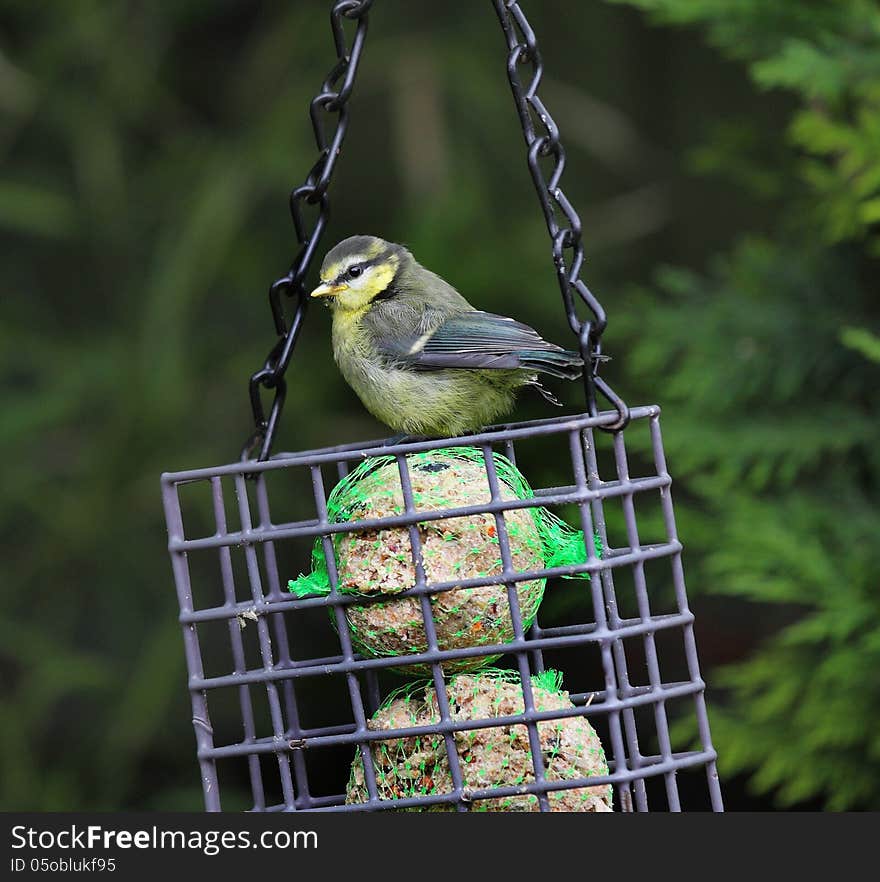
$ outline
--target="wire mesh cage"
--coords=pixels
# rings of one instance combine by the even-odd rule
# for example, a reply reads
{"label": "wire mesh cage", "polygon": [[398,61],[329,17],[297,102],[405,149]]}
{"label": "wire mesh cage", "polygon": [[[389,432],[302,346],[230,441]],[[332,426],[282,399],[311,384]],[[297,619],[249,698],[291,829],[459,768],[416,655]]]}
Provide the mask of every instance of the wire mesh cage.
{"label": "wire mesh cage", "polygon": [[[634,408],[630,427],[608,435],[596,430],[614,421],[614,412],[504,426],[468,438],[383,446],[381,442],[277,456],[266,463],[250,462],[164,475],[163,492],[190,679],[194,723],[207,809],[220,810],[223,802],[218,767],[226,763],[247,762],[255,810],[371,809],[441,806],[473,808],[513,795],[530,795],[540,810],[553,809],[552,794],[613,784],[615,808],[647,810],[652,794],[655,806],[681,809],[677,777],[684,772],[706,776],[706,797],[695,806],[720,808],[720,797],[693,634],[693,616],[688,607],[659,422],[658,407]],[[321,536],[332,583],[337,583],[338,562],[331,536],[384,529],[407,529],[419,579],[402,596],[420,598],[427,640],[425,651],[371,658],[356,652],[344,611],[356,601],[334,586],[327,597],[297,599],[290,594],[282,561],[302,561],[302,551],[287,553],[287,545]],[[509,642],[440,649],[430,598],[462,585],[425,581],[418,525],[432,519],[460,518],[475,511],[495,518],[501,567],[498,573],[463,583],[504,585],[515,635]],[[442,735],[452,790],[434,793],[431,783],[406,798],[381,797],[374,745],[424,735],[425,725],[374,730],[368,722],[381,705],[379,672],[415,665],[430,665],[439,713],[430,730]],[[535,505],[574,507],[585,537],[600,536],[601,558],[588,539],[583,564],[525,571],[515,565],[505,535],[513,512]],[[411,455],[458,443],[486,451],[486,499],[472,506],[420,510],[409,479]],[[512,660],[523,695],[523,710],[507,717],[465,719],[450,706],[442,663],[500,655]],[[327,476],[341,477],[369,456],[393,456],[399,465],[405,505],[399,516],[335,523],[327,519]],[[469,731],[503,723],[505,737],[517,729],[528,734],[530,769],[524,782],[485,787],[467,773],[459,756]],[[570,716],[587,717],[600,733],[609,758],[607,775],[555,780],[545,772],[553,763],[537,727]],[[493,450],[515,462],[518,448],[539,442],[568,482],[561,486],[535,488],[533,499],[504,499],[493,465]],[[347,745],[363,762],[367,801],[345,805],[345,793],[314,795],[309,784],[309,756],[322,748]],[[539,614],[529,629],[524,629],[516,586],[531,580],[551,578],[586,571],[591,581],[558,589],[579,595],[572,603],[572,623],[542,628]],[[563,675],[578,683],[577,667],[587,667],[591,652],[600,662],[590,668],[602,681],[570,694],[570,709],[536,709],[531,678],[545,671],[546,656],[572,658]],[[330,725],[304,726],[297,696],[301,683],[310,678],[344,679],[350,702],[350,719]],[[332,657],[301,658],[291,637],[292,622],[313,607],[328,607],[336,624],[340,651]],[[219,743],[211,724],[211,704],[224,692],[237,694],[243,725],[238,739]],[[311,488],[313,515],[293,522],[274,518],[273,500],[286,498],[295,471]],[[187,515],[181,491],[199,483],[212,497],[213,522],[201,537],[186,529]],[[675,749],[666,715],[670,704],[695,719],[702,743],[699,750]],[[671,609],[653,610],[647,572],[658,562],[667,567],[675,591]],[[228,669],[203,656],[199,630],[215,623],[228,630]],[[631,475],[625,436],[646,429],[649,458],[639,457],[645,474]],[[671,647],[676,640],[686,673],[684,679],[665,680],[657,645]],[[637,512],[651,503],[659,508],[662,533],[644,537]],[[196,583],[191,572],[194,558],[204,553],[215,558],[216,574]],[[253,690],[263,690],[268,701],[267,730],[259,726]],[[258,665],[247,664],[245,642],[256,639]],[[607,446],[606,474],[600,473],[602,446]],[[619,537],[608,531],[612,520],[623,525]],[[232,555],[244,556],[237,577]],[[359,604],[380,603],[382,598],[356,598]],[[281,795],[277,804],[266,799],[269,791]]]}
{"label": "wire mesh cage", "polygon": [[[346,132],[346,114],[373,0],[334,0],[330,14],[338,60],[310,107],[320,159],[289,199],[300,251],[290,270],[270,287],[269,298],[279,339],[249,386],[256,429],[236,464],[163,474],[162,491],[185,647],[198,756],[207,810],[239,807],[225,782],[248,780],[247,807],[257,811],[635,811],[722,808],[672,504],[657,406],[630,409],[599,376],[606,313],[580,277],[583,260],[580,219],[558,184],[565,164],[558,129],[537,94],[543,68],[534,34],[515,0],[492,0],[508,46],[508,76],[527,144],[529,168],[545,214],[560,292],[585,363],[586,413],[493,427],[459,438],[382,440],[270,455],[286,393],[285,373],[306,311],[304,279],[327,222],[327,187]],[[311,230],[302,218],[303,203],[319,207]],[[266,388],[275,394],[267,415],[260,395]],[[293,296],[298,305],[288,321],[282,304]],[[541,609],[545,591],[554,599],[550,617]],[[344,495],[357,487],[361,504],[347,504]],[[336,127],[328,136],[323,115],[336,115]],[[519,473],[518,461],[541,475]],[[356,29],[349,48],[345,22]],[[299,575],[311,559],[314,573]]]}

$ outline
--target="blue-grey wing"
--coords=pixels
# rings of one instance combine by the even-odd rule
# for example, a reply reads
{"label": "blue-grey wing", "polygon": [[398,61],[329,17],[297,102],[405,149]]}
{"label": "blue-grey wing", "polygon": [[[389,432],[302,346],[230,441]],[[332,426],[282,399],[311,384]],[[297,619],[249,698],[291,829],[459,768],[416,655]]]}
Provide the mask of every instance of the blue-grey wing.
{"label": "blue-grey wing", "polygon": [[532,327],[508,317],[475,310],[448,318],[437,327],[429,332],[395,340],[388,354],[399,362],[417,370],[460,369],[525,369],[570,379],[580,376],[583,365],[580,355],[546,341]]}

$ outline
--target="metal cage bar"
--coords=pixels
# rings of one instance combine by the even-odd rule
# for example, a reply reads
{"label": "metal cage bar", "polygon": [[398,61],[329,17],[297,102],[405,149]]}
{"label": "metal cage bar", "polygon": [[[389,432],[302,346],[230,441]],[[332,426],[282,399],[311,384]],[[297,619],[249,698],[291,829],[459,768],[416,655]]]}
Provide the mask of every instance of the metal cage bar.
{"label": "metal cage bar", "polygon": [[[678,774],[705,768],[709,806],[718,811],[722,806],[693,631],[693,617],[687,602],[657,407],[633,408],[630,428],[607,434],[594,432],[615,419],[615,414],[582,415],[495,427],[467,438],[382,445],[381,441],[281,455],[262,463],[251,462],[164,474],[162,484],[173,570],[178,593],[198,754],[207,810],[223,808],[217,765],[241,764],[238,782],[250,787],[254,811],[364,811],[443,806],[465,812],[481,800],[533,794],[541,811],[550,811],[549,794],[569,788],[613,784],[619,809],[646,811],[662,792],[669,810],[681,810]],[[413,586],[395,597],[418,597],[427,639],[426,650],[397,656],[363,657],[354,650],[345,611],[354,602],[372,602],[339,591],[334,534],[393,527],[407,532],[416,577]],[[421,562],[420,522],[479,513],[493,515],[502,570],[482,578],[430,583]],[[439,649],[431,599],[462,585],[504,585],[515,636],[508,643]],[[585,540],[585,564],[520,571],[512,560],[506,515],[535,505],[574,506]],[[485,503],[421,512],[413,494],[407,455],[457,445],[482,449],[488,493]],[[443,737],[453,785],[450,792],[388,800],[379,796],[372,748],[378,742],[429,734]],[[522,713],[485,719],[462,719],[451,712],[442,665],[448,661],[502,654],[518,674],[524,701]],[[403,514],[383,518],[331,523],[322,467],[331,466],[340,478],[367,456],[391,455],[397,463],[404,500]],[[530,780],[514,787],[468,789],[460,767],[456,736],[473,730],[516,725],[527,730],[533,770]],[[538,724],[580,715],[603,727],[610,774],[590,779],[546,780]],[[371,730],[368,720],[380,703],[385,672],[412,664],[430,665],[440,718],[436,725]],[[568,484],[535,488],[534,499],[509,499],[502,493],[492,454],[496,449],[515,461],[518,446],[536,439],[556,444],[571,464]],[[574,707],[548,711],[535,709],[530,676],[544,669],[546,652],[584,652],[592,647],[602,667],[586,690],[569,694]],[[589,614],[580,620],[524,628],[516,589],[521,582],[575,574],[590,573],[589,583],[554,582],[549,590],[579,590]],[[308,752],[330,747],[350,749],[362,758],[367,802],[346,806],[342,776],[337,794],[315,793],[310,786]],[[319,537],[332,587],[327,597],[297,599],[284,590],[291,545]],[[349,722],[303,726],[297,686],[330,677],[345,680],[350,711]],[[299,657],[289,622],[318,608],[328,611],[338,633],[338,653],[312,658]],[[275,523],[271,513],[272,484],[292,472],[306,476],[314,509],[302,520]],[[187,535],[180,488],[204,484],[210,489],[210,535]],[[206,672],[199,630],[225,622],[233,662],[228,672]],[[675,599],[675,611],[653,611],[646,563],[668,560]],[[208,710],[226,694],[237,694],[241,737],[217,739]],[[685,751],[672,743],[667,708],[691,706],[701,746]],[[686,679],[664,680],[657,636],[679,634],[686,658]],[[643,545],[638,519],[640,499],[659,499],[664,534]],[[653,474],[632,476],[625,437],[645,423],[648,427],[639,462]],[[197,555],[217,556],[220,576],[194,585],[190,561]],[[634,615],[620,613],[614,574],[632,573]],[[632,683],[625,646],[641,645],[647,681]],[[254,626],[260,661],[248,667],[241,625]],[[260,762],[274,758],[281,801],[273,801]],[[243,553],[247,599],[236,593],[232,553]],[[228,523],[223,492],[228,483],[234,487],[240,525]],[[268,721],[257,720],[250,689],[266,690]],[[623,536],[616,544],[608,526],[608,504],[621,514]],[[601,558],[593,546],[594,531],[603,541]],[[565,676],[580,674],[577,664],[562,669]],[[252,520],[249,489],[255,497],[256,522]]]}

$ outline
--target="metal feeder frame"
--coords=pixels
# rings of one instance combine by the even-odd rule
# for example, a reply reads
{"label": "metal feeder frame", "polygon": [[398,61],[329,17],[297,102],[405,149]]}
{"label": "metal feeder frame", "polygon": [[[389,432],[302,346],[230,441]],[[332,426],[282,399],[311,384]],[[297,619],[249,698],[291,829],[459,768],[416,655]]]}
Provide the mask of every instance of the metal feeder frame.
{"label": "metal feeder frame", "polygon": [[[563,303],[585,359],[586,414],[493,427],[466,437],[397,443],[382,440],[272,456],[271,450],[286,392],[285,374],[308,304],[303,281],[327,222],[329,182],[347,129],[347,106],[366,36],[371,0],[335,0],[331,20],[338,61],[310,106],[319,158],[302,185],[291,192],[290,206],[301,249],[290,270],[270,287],[269,298],[279,339],[249,386],[256,428],[237,464],[163,474],[162,489],[173,571],[179,600],[195,732],[206,810],[222,810],[218,763],[247,763],[254,811],[377,811],[445,805],[466,812],[484,800],[534,793],[540,811],[551,811],[548,792],[613,784],[615,809],[645,811],[664,794],[668,810],[682,810],[677,774],[704,770],[708,807],[720,812],[722,804],[683,572],[657,406],[629,408],[598,375],[606,313],[580,278],[583,255],[580,219],[558,185],[566,162],[557,127],[536,94],[544,70],[535,37],[517,1],[492,0],[508,45],[508,74],[527,144],[528,162],[547,222]],[[355,654],[345,616],[345,606],[371,600],[339,592],[332,534],[393,527],[408,529],[417,582],[400,596],[419,596],[428,648],[423,653],[375,658]],[[494,514],[502,569],[497,576],[428,584],[421,562],[419,522],[481,513]],[[439,650],[429,597],[455,587],[505,584],[515,634],[509,643]],[[517,508],[576,505],[588,555],[584,565],[517,571],[511,556],[504,514]],[[450,659],[502,654],[514,659],[522,688],[524,712],[512,716],[471,720],[452,719],[441,663]],[[490,497],[484,504],[420,512],[413,497],[406,455],[460,445],[482,448]],[[391,800],[378,796],[371,743],[439,732],[443,734],[453,791]],[[367,456],[395,456],[406,509],[394,517],[336,523],[328,521],[325,467],[342,477]],[[528,729],[534,780],[506,787],[468,789],[461,771],[454,733],[513,724]],[[536,723],[570,716],[605,720],[608,776],[548,782]],[[437,726],[371,730],[367,721],[381,703],[379,671],[409,664],[430,664],[441,721]],[[589,572],[591,579],[577,589],[590,594],[592,620],[557,627],[523,626],[516,588],[518,582]],[[571,695],[571,710],[536,711],[530,676],[544,670],[544,650],[597,649],[604,677],[600,689]],[[537,438],[563,446],[570,464],[568,484],[536,488],[533,500],[503,499],[491,452],[498,451],[516,463],[516,446]],[[362,758],[368,802],[345,805],[345,793],[313,795],[305,753],[313,749],[347,745]],[[290,573],[280,574],[275,550],[282,542],[320,536],[332,585],[329,596],[295,600],[285,588]],[[341,676],[346,682],[352,717],[346,724],[304,728],[295,690],[302,679]],[[296,659],[288,635],[288,618],[315,607],[331,608],[341,651],[332,657]],[[270,509],[271,485],[292,468],[309,470],[315,517],[276,523]],[[180,488],[196,481],[210,486],[215,532],[206,536],[187,536]],[[243,737],[234,743],[216,743],[209,708],[215,690],[238,690]],[[197,607],[189,555],[199,551],[217,552],[223,602]],[[234,669],[218,676],[206,676],[198,628],[226,621]],[[652,614],[645,563],[663,558],[670,563],[676,608],[672,613]],[[673,751],[666,704],[677,699],[692,704],[700,743],[697,749]],[[631,477],[625,435],[630,422],[647,426],[653,468],[648,476]],[[680,634],[688,678],[673,683],[663,680],[656,637]],[[641,543],[635,501],[646,494],[659,498],[665,534],[660,542]],[[620,618],[614,576],[622,567],[631,570],[638,616]],[[609,544],[604,507],[609,500],[622,506],[626,543]],[[633,684],[627,665],[626,640],[640,640],[648,682]],[[251,688],[265,688],[271,732],[259,731]],[[279,803],[267,797],[262,759],[277,760]],[[242,548],[246,565],[247,599],[238,598],[232,550]],[[242,627],[256,627],[260,665],[248,667]],[[598,451],[607,443],[613,451],[614,474],[601,477]],[[641,750],[646,737],[639,710],[652,710],[651,753]],[[233,485],[238,525],[228,523],[228,486]],[[312,230],[305,229],[303,204],[319,206]],[[288,323],[281,296],[297,298],[297,308]],[[260,397],[264,387],[275,392],[268,418]],[[345,36],[346,20],[354,21],[355,33],[350,49]],[[597,532],[605,549],[600,560],[592,544]],[[335,114],[336,127],[328,138],[324,119]],[[519,72],[523,65],[533,72],[526,86]],[[597,408],[597,393],[612,406],[609,411]],[[577,305],[590,311],[585,321],[577,317]]]}

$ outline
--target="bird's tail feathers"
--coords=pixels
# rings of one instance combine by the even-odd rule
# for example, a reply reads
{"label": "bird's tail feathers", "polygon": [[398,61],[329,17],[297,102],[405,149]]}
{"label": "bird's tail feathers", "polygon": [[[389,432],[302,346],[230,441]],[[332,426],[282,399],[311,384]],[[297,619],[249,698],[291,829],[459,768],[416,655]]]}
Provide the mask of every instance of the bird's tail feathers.
{"label": "bird's tail feathers", "polygon": [[579,354],[573,351],[560,349],[561,350],[531,350],[518,353],[520,361],[523,367],[563,379],[574,380],[581,376],[583,369],[583,360]]}

